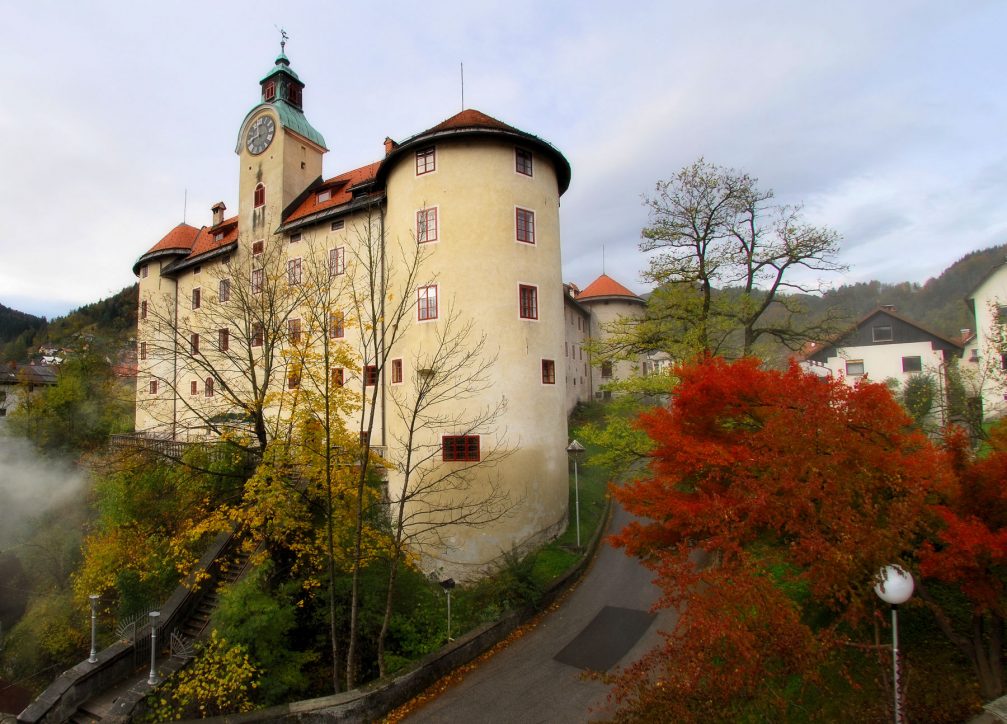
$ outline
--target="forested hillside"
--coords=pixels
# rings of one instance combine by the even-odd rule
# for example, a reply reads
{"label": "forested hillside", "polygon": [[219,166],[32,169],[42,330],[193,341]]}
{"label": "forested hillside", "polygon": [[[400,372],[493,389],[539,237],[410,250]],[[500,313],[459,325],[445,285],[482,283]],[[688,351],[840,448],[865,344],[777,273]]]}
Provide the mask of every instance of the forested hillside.
{"label": "forested hillside", "polygon": [[126,347],[136,328],[138,286],[134,284],[107,298],[81,307],[65,316],[56,318],[50,321],[0,306],[0,362],[12,361],[27,362],[37,353],[40,346],[47,345],[57,347],[76,348],[82,335],[101,339],[108,342],[111,349]]}

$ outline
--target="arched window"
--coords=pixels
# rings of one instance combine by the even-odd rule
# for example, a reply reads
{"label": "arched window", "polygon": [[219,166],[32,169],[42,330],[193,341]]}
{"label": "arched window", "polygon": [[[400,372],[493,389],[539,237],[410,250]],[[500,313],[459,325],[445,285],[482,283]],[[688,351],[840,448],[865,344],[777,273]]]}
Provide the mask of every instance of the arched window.
{"label": "arched window", "polygon": [[208,376],[205,380],[204,389],[204,393],[205,397],[212,397],[214,393],[214,379]]}
{"label": "arched window", "polygon": [[264,206],[265,200],[265,189],[264,184],[260,183],[255,186],[253,204],[256,208]]}

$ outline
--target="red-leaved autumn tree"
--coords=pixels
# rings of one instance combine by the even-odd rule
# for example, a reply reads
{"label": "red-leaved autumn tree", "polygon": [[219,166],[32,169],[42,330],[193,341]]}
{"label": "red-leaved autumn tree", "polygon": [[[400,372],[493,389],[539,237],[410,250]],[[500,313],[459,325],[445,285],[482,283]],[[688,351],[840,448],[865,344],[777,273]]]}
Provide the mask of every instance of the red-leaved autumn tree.
{"label": "red-leaved autumn tree", "polygon": [[[895,562],[911,567],[910,553],[932,528],[931,500],[947,497],[955,487],[948,454],[911,427],[911,421],[884,386],[865,383],[850,387],[837,380],[822,380],[802,372],[796,365],[784,372],[761,369],[757,360],[745,359],[732,363],[711,357],[675,370],[679,381],[669,406],[642,415],[638,423],[655,442],[649,474],[613,491],[622,506],[642,518],[614,537],[614,542],[652,568],[663,593],[661,604],[681,610],[679,625],[666,636],[665,645],[618,678],[614,692],[624,720],[638,720],[644,715],[672,722],[729,717],[733,708],[770,717],[786,709],[799,688],[813,682],[822,657],[839,633],[861,623],[875,606],[872,580],[882,565]],[[689,559],[698,546],[710,564],[698,568]],[[816,626],[807,623],[813,609]]]}

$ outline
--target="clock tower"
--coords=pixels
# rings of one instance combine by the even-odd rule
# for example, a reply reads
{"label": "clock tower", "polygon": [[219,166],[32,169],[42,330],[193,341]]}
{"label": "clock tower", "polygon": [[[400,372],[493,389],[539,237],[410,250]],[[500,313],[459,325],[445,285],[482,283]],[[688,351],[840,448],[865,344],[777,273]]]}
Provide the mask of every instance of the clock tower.
{"label": "clock tower", "polygon": [[322,155],[327,151],[323,136],[309,124],[303,113],[303,84],[291,67],[287,56],[281,51],[274,65],[260,82],[261,92],[260,103],[249,111],[241,125],[235,151],[239,157],[239,233],[246,242],[268,238],[281,223],[283,210],[322,174]]}

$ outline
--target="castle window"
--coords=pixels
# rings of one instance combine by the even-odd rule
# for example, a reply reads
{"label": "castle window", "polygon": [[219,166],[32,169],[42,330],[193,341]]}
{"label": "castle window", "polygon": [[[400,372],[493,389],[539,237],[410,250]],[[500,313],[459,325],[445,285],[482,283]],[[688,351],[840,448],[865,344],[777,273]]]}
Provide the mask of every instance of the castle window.
{"label": "castle window", "polygon": [[525,149],[519,148],[515,148],[515,169],[517,173],[529,176],[533,176],[533,158],[531,152]]}
{"label": "castle window", "polygon": [[332,386],[337,387],[342,387],[344,384],[344,369],[340,367],[336,367],[331,369],[331,382]]}
{"label": "castle window", "polygon": [[275,99],[276,90],[274,81],[268,81],[263,88],[263,101],[271,101]]}
{"label": "castle window", "polygon": [[418,288],[418,320],[421,321],[436,319],[438,315],[437,302],[437,284]]}
{"label": "castle window", "polygon": [[329,257],[329,267],[330,277],[343,274],[345,273],[345,251],[344,247],[338,247],[330,250]]}
{"label": "castle window", "polygon": [[140,306],[140,319],[147,319],[147,301],[141,301]]}
{"label": "castle window", "polygon": [[229,347],[229,329],[223,328],[218,330],[218,349],[221,351],[228,351]]}
{"label": "castle window", "polygon": [[331,230],[334,231],[343,230],[345,223],[345,221],[341,219],[332,222],[331,226]]}
{"label": "castle window", "polygon": [[301,88],[293,84],[287,85],[287,94],[289,102],[294,105],[300,106],[302,102],[302,95]]}
{"label": "castle window", "polygon": [[260,323],[254,323],[252,329],[251,346],[256,347],[263,346],[264,336],[263,325]]}
{"label": "castle window", "polygon": [[458,435],[456,436],[442,436],[442,460],[446,462],[480,462],[480,439],[478,435]]}
{"label": "castle window", "polygon": [[264,252],[264,240],[259,240],[252,243],[252,252],[253,256],[260,255]]}
{"label": "castle window", "polygon": [[149,383],[149,393],[155,396],[158,392],[158,380],[151,380]]}
{"label": "castle window", "polygon": [[377,365],[366,365],[363,370],[364,374],[364,382],[365,386],[373,386],[377,384],[378,376]]}
{"label": "castle window", "polygon": [[848,360],[846,363],[846,376],[861,376],[865,374],[865,369],[863,360]]}
{"label": "castle window", "polygon": [[230,293],[230,279],[221,279],[219,283],[218,298],[220,302],[225,302],[229,301]]}
{"label": "castle window", "polygon": [[193,275],[198,275],[201,271],[201,265],[197,265],[193,267]]}
{"label": "castle window", "polygon": [[613,366],[611,361],[603,361],[601,364],[601,378],[611,378],[613,375]]}
{"label": "castle window", "polygon": [[519,285],[519,316],[523,319],[538,319],[537,294],[537,287],[528,285]]}
{"label": "castle window", "polygon": [[541,360],[542,382],[544,384],[555,384],[555,364],[554,360],[546,359]]}
{"label": "castle window", "polygon": [[922,360],[920,356],[904,356],[902,359],[902,372],[922,372]]}
{"label": "castle window", "polygon": [[299,343],[301,334],[301,320],[296,318],[288,319],[288,335],[289,341],[293,344]]}
{"label": "castle window", "polygon": [[207,377],[204,382],[204,397],[213,397],[214,393],[214,381],[212,377]]}
{"label": "castle window", "polygon": [[265,205],[265,188],[263,184],[260,183],[255,186],[253,200],[253,205],[256,209]]}
{"label": "castle window", "polygon": [[343,338],[345,333],[344,326],[344,317],[343,312],[330,312],[329,317],[329,336],[334,339],[339,338]]}
{"label": "castle window", "polygon": [[287,266],[288,280],[288,284],[293,285],[299,285],[302,281],[302,269],[301,258],[297,258],[288,260]]}
{"label": "castle window", "polygon": [[876,326],[872,327],[872,338],[873,342],[889,342],[893,340],[893,333],[891,325],[883,325],[881,326]]}
{"label": "castle window", "polygon": [[438,240],[438,228],[437,207],[422,209],[416,213],[416,217],[417,221],[416,236],[418,243],[432,242]]}
{"label": "castle window", "polygon": [[526,209],[516,208],[516,237],[517,241],[533,244],[535,243],[535,216],[534,212]]}
{"label": "castle window", "polygon": [[436,167],[436,154],[435,147],[432,146],[416,151],[416,174],[421,175],[435,171]]}
{"label": "castle window", "polygon": [[191,354],[195,355],[199,354],[199,333],[192,333],[190,336],[190,346]]}
{"label": "castle window", "polygon": [[215,241],[222,241],[225,235],[223,232],[217,232],[214,237]]}
{"label": "castle window", "polygon": [[317,193],[316,198],[316,203],[323,203],[328,201],[332,199],[332,194],[331,189],[327,189]]}
{"label": "castle window", "polygon": [[147,360],[147,346],[146,342],[140,342],[139,349],[139,356],[140,360]]}
{"label": "castle window", "polygon": [[198,394],[198,381],[190,381],[190,395],[194,396]]}
{"label": "castle window", "polygon": [[302,235],[299,231],[291,234],[289,239],[290,243],[295,243],[301,241]]}
{"label": "castle window", "polygon": [[147,278],[148,276],[148,265],[145,264],[141,266],[140,270],[140,274],[141,278]]}
{"label": "castle window", "polygon": [[288,389],[294,389],[298,388],[300,383],[301,373],[299,366],[295,365],[288,374]]}
{"label": "castle window", "polygon": [[253,294],[261,293],[263,282],[263,269],[253,269],[251,272],[251,290]]}
{"label": "castle window", "polygon": [[196,288],[192,290],[192,309],[199,309],[201,305],[201,288]]}
{"label": "castle window", "polygon": [[403,366],[402,359],[393,359],[392,363],[391,380],[392,384],[398,384],[403,382]]}

